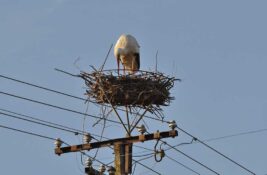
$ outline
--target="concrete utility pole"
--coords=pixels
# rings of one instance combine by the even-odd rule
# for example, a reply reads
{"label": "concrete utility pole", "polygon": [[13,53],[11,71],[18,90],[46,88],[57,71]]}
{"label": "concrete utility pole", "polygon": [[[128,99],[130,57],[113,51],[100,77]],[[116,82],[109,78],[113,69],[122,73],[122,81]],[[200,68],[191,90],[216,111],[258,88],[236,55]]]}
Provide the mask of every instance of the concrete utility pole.
{"label": "concrete utility pole", "polygon": [[[108,147],[113,146],[114,151],[115,155],[115,170],[113,167],[109,167],[108,171],[110,175],[127,175],[132,173],[132,149],[133,143],[149,141],[150,140],[158,140],[163,138],[174,137],[178,136],[178,131],[173,129],[169,131],[160,132],[158,131],[154,133],[150,134],[143,134],[135,136],[128,136],[130,137],[112,139],[104,141],[88,143],[90,142],[83,144],[64,147],[61,147],[61,145],[56,145],[55,152],[55,154],[60,155],[66,153],[75,152],[79,152],[85,150],[90,151],[88,150],[104,147]],[[105,167],[100,167],[99,171],[93,169],[91,165],[92,165],[91,162],[86,162],[86,167],[85,172],[89,175],[100,175],[104,173],[105,171]]]}

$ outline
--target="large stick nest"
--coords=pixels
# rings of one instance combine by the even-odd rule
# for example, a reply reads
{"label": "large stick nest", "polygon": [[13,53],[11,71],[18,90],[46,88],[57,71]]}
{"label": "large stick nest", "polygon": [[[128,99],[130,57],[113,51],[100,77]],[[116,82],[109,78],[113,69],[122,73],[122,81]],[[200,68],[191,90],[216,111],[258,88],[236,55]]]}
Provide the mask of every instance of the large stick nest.
{"label": "large stick nest", "polygon": [[100,104],[108,103],[114,106],[127,106],[145,108],[150,108],[154,106],[156,110],[160,109],[160,106],[168,106],[174,98],[170,96],[170,90],[173,86],[176,79],[173,77],[169,77],[165,76],[161,73],[150,72],[144,71],[139,71],[138,73],[130,75],[122,75],[116,76],[112,75],[117,73],[111,70],[109,71],[93,71],[92,73],[88,73],[82,72],[81,76],[85,81],[85,83],[88,88],[86,91],[86,95],[87,95],[91,98],[95,99],[96,102]]}

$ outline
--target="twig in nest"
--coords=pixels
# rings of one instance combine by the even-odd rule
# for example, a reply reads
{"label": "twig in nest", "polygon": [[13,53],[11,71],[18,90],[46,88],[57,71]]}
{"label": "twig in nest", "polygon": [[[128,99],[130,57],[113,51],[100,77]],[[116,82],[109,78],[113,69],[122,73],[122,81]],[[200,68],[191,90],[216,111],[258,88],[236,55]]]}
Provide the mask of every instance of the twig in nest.
{"label": "twig in nest", "polygon": [[77,74],[79,75],[72,74],[68,72],[61,70],[57,68],[55,68],[56,71],[61,72],[68,75],[76,77],[81,77],[81,75]]}
{"label": "twig in nest", "polygon": [[140,108],[147,109],[150,113],[154,113],[162,118],[161,110],[162,112],[161,106],[168,106],[174,98],[170,96],[170,90],[173,86],[176,79],[173,77],[169,77],[165,76],[161,73],[150,72],[146,71],[140,71],[139,74],[132,75],[118,76],[114,76],[111,71],[98,71],[94,68],[92,69],[96,70],[91,73],[87,73],[83,72],[79,75],[85,80],[88,89],[85,94],[95,99],[97,103],[101,104],[108,103],[114,106],[129,106],[129,109],[136,108]]}
{"label": "twig in nest", "polygon": [[109,109],[105,106],[103,106],[100,108],[101,112],[100,114],[101,118],[100,118],[91,126],[95,127],[98,123],[99,124],[100,121],[104,120],[105,123],[107,118],[108,117],[113,110],[114,109],[112,109],[106,113],[106,110]]}
{"label": "twig in nest", "polygon": [[111,45],[108,52],[102,65],[99,70],[100,71],[102,71],[106,62],[111,50],[113,46],[113,44],[111,44]]}

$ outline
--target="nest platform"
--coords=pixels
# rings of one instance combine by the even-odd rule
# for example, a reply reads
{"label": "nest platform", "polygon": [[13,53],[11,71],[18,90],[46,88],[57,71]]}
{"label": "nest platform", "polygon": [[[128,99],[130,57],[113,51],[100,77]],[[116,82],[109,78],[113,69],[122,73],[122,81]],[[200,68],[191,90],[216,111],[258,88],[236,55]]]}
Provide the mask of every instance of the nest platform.
{"label": "nest platform", "polygon": [[90,73],[81,72],[80,76],[84,79],[87,87],[86,94],[90,99],[94,99],[97,103],[102,104],[110,104],[114,106],[126,106],[144,108],[146,109],[149,108],[153,109],[153,107],[158,110],[160,109],[160,106],[168,106],[174,98],[170,96],[170,90],[174,85],[175,78],[166,76],[161,73],[150,72],[146,71],[139,71],[135,74],[127,75],[119,75],[113,70],[107,70],[103,71],[94,71]]}

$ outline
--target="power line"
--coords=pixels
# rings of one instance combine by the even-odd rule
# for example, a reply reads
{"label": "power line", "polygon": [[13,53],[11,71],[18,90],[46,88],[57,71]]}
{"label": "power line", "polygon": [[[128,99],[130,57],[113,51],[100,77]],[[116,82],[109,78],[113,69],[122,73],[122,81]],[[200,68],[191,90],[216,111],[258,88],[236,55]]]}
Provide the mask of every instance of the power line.
{"label": "power line", "polygon": [[[87,132],[77,129],[66,126],[52,122],[46,121],[47,120],[42,120],[38,118],[23,114],[0,108],[0,111],[3,111],[6,112],[20,116],[22,117],[18,117],[13,115],[12,115],[1,112],[0,113],[0,115],[3,115],[14,118],[21,120],[23,120],[34,123],[49,127],[56,129],[62,130],[68,132],[70,132],[76,135],[81,134],[79,135],[83,135],[87,134]],[[93,138],[94,139],[98,141],[95,137],[97,137],[101,138],[101,136],[97,134],[90,133],[90,135],[94,136]],[[102,136],[103,138],[108,139],[110,139],[109,138]],[[23,117],[27,118],[26,119],[22,118]],[[38,122],[35,121],[40,121],[40,123]],[[32,120],[28,120],[30,119],[34,119]],[[28,117],[29,119],[27,119]]]}
{"label": "power line", "polygon": [[[63,129],[63,130],[71,132],[75,134],[75,135],[79,134],[84,135],[85,132],[84,132],[80,130],[69,127],[55,123],[44,120],[42,120],[38,118],[23,114],[19,113],[4,109],[0,108],[0,111],[2,111],[10,113],[15,115],[22,116],[20,117],[14,117],[12,114],[12,116],[9,114],[10,117],[16,118],[22,120],[26,120],[30,122],[33,122],[37,124],[41,124],[42,125],[44,123],[48,125],[44,125],[49,127],[51,126],[53,128],[55,126],[59,127],[56,129]],[[5,115],[5,113],[2,113],[2,115]],[[37,121],[41,122],[39,123],[35,122]],[[26,118],[28,119],[23,119]],[[23,118],[21,117],[25,117]]]}
{"label": "power line", "polygon": [[31,99],[24,97],[23,97],[16,95],[0,91],[0,95],[1,94],[17,98],[21,99],[35,103],[41,104],[47,106],[59,109],[70,112],[75,113],[80,115],[84,115],[90,117],[98,119],[104,119],[110,122],[118,124],[122,124],[120,122],[104,118],[93,115],[87,114],[88,113],[83,113],[78,111],[66,108],[58,106],[43,102]]}
{"label": "power line", "polygon": [[[2,75],[0,75],[0,77],[14,81],[21,83],[38,88],[56,93],[63,95],[81,100],[88,100],[88,99],[81,98],[76,96],[65,93],[51,89],[33,84],[32,83],[28,83],[24,81],[19,80]],[[195,139],[197,139],[197,141],[218,154],[222,156],[233,163],[245,170],[253,174],[256,174],[254,173],[239,163],[235,161],[227,156],[203,142],[181,128],[179,127],[177,128],[181,130],[181,131],[185,133],[191,137]],[[56,106],[48,104],[47,104],[33,100],[20,97],[16,96],[19,98],[23,98],[21,99],[27,100],[38,103],[47,105],[51,107],[55,107]],[[163,122],[168,123],[168,121],[148,116],[144,116],[144,117],[159,121]],[[61,110],[66,110],[71,112],[75,112],[73,111],[75,110],[70,110],[65,108],[59,107],[58,106],[55,108],[63,109]],[[1,93],[15,97],[15,95],[10,94],[2,92],[0,92]],[[90,116],[96,118],[102,118],[100,117],[94,116],[87,114],[85,115]],[[119,122],[107,119],[107,121],[114,122],[120,124]],[[84,115],[85,114],[77,111],[75,111],[76,114],[77,112],[80,114]],[[92,101],[89,100],[90,102],[98,104],[96,102]],[[110,107],[109,105],[105,105],[104,103],[104,106]],[[118,110],[122,110],[123,112],[123,108]]]}
{"label": "power line", "polygon": [[[54,138],[39,134],[38,134],[31,132],[27,131],[14,128],[2,125],[0,125],[1,128],[5,128],[6,129],[11,130],[22,133],[38,137],[51,140],[55,141],[56,139]],[[157,174],[161,175],[161,174],[149,167],[135,160],[132,161],[136,161],[135,162],[150,170]],[[95,160],[100,163],[105,165],[105,163],[94,158],[93,160]],[[89,157],[89,158],[93,158],[91,156],[83,152],[80,152],[83,154]],[[69,144],[63,141],[63,143],[70,146]]]}
{"label": "power line", "polygon": [[[22,120],[30,121],[26,119],[24,119],[19,117],[17,117],[13,115],[6,114],[1,112],[1,111],[0,114],[12,117],[14,118],[22,119]],[[38,122],[34,122],[35,123],[41,124],[46,126],[50,126],[46,124],[43,124]],[[183,153],[184,155],[188,156],[188,155],[186,155],[185,153]],[[58,129],[57,127],[53,127],[53,128],[57,128]],[[144,147],[141,147],[141,148],[144,148]],[[187,167],[184,165],[184,167]],[[204,165],[204,167],[207,167]],[[203,164],[202,165],[203,166]],[[139,147],[140,147],[140,146]],[[143,165],[144,166],[144,165]],[[190,169],[189,169],[190,170]]]}
{"label": "power line", "polygon": [[[192,137],[192,138],[200,143],[213,151],[225,158],[235,164],[241,168],[254,175],[256,175],[255,173],[250,170],[239,163],[230,158],[219,151],[210,146],[202,141],[195,137],[191,134],[181,128],[177,126],[177,128],[189,136]],[[173,146],[167,145],[171,147]]]}
{"label": "power line", "polygon": [[[187,145],[195,143],[194,141],[196,140],[192,139],[191,142],[186,142],[180,143],[172,147],[178,147],[183,145]],[[171,147],[168,148],[164,150],[167,151],[173,148]]]}
{"label": "power line", "polygon": [[[83,98],[73,95],[69,94],[56,90],[42,86],[27,82],[13,78],[7,76],[1,75],[0,76],[0,77],[8,80],[14,81],[20,83],[37,88],[48,91],[62,95],[70,97],[76,99],[84,101],[88,101],[97,105],[99,105],[99,103],[98,103],[95,101],[88,99]],[[165,121],[161,119],[145,115],[144,117],[154,120],[163,122],[167,122],[169,121]],[[102,105],[107,107],[112,108],[112,106],[107,104],[100,104]],[[125,110],[120,108],[116,107],[117,110],[124,111],[125,113]],[[131,112],[134,114],[139,114],[137,113]],[[65,71],[64,73],[66,73]]]}
{"label": "power line", "polygon": [[[201,140],[204,142],[208,142],[220,140],[229,138],[241,136],[246,135],[254,134],[258,133],[265,132],[267,131],[267,128],[265,128],[263,129],[254,130],[243,132],[237,133],[223,136],[211,138],[209,139]],[[189,142],[187,143],[181,143],[174,146],[174,147],[178,147],[179,146],[189,144],[196,143],[198,142]],[[170,146],[169,148],[165,149],[167,150],[172,149]]]}
{"label": "power line", "polygon": [[[82,131],[77,129],[72,128],[62,125],[61,125],[51,122],[39,119],[35,117],[33,117],[26,115],[15,112],[9,110],[3,109],[0,108],[0,111],[4,111],[10,113],[12,114],[6,114],[8,113],[6,113],[0,112],[0,115],[8,116],[9,117],[18,119],[23,120],[34,123],[49,127],[66,131],[76,134],[78,133],[84,135],[85,132]],[[137,147],[150,151],[154,152],[155,151],[150,149],[140,146],[133,145],[136,147]],[[101,137],[101,136],[95,134],[89,133],[92,135],[97,137]],[[147,155],[139,155],[136,157],[140,157],[145,156]],[[24,117],[28,118],[33,119],[33,120],[31,120],[23,118],[22,117]],[[35,120],[40,121],[45,123],[41,123],[34,121]],[[103,138],[107,139],[111,139],[103,136],[102,136]],[[61,127],[54,127],[53,125],[59,126]],[[67,128],[72,130],[67,130],[63,128]],[[95,138],[96,141],[100,141],[100,140]],[[23,116],[21,117],[17,117],[19,116]],[[51,125],[47,125],[49,124],[53,124]],[[16,114],[14,115],[10,115],[13,114]],[[17,115],[19,115],[18,116],[14,116]],[[47,122],[48,124],[46,124]],[[152,154],[151,152],[150,154]],[[75,131],[72,131],[73,130]]]}
{"label": "power line", "polygon": [[[48,139],[53,140],[55,140],[55,138],[49,137],[42,135],[31,132],[26,131],[13,128],[1,125],[0,126],[0,127],[16,131],[32,135]],[[140,163],[140,162],[133,159],[133,161],[141,165],[151,171],[155,173],[160,175],[161,174],[156,171],[147,166],[142,163]],[[20,119],[24,120],[24,119],[13,115],[7,114],[0,112],[0,114],[12,117],[19,119]],[[80,152],[85,155],[86,155],[91,158],[92,158],[92,157],[83,152]],[[104,163],[94,158],[94,160],[95,160],[103,164]],[[7,111],[13,113],[17,114],[19,113],[11,112],[13,111],[4,110]],[[70,145],[65,142],[62,142],[68,145]],[[44,126],[48,126],[50,125],[46,125]],[[18,114],[20,115],[21,115],[23,114]],[[25,120],[27,121],[28,121],[30,120]],[[2,110],[4,109],[0,109],[1,110]],[[37,123],[40,124],[42,123]],[[62,126],[64,125],[59,125]],[[31,118],[33,118],[32,116]],[[35,117],[34,119],[36,119]],[[49,123],[51,123],[50,121]]]}
{"label": "power line", "polygon": [[[166,157],[180,165],[190,171],[196,174],[199,174],[200,175],[200,174],[191,168],[176,160],[165,154]],[[144,147],[135,145],[135,147],[142,148],[149,151],[153,151],[155,150]]]}
{"label": "power line", "polygon": [[174,159],[171,157],[165,154],[165,156],[176,163],[185,168],[196,174],[200,175],[202,175],[191,168],[181,163],[175,159]]}
{"label": "power line", "polygon": [[151,168],[146,165],[145,165],[142,163],[133,159],[134,162],[141,165],[146,168],[150,170],[151,171],[152,171],[157,174],[160,175],[162,175],[160,173]]}
{"label": "power line", "polygon": [[[210,168],[198,161],[185,153],[179,150],[178,152],[182,154],[195,162],[207,169],[218,175],[219,173],[216,172]],[[179,162],[176,160],[175,162],[179,164],[190,171],[191,171],[195,173],[196,173],[194,170],[192,171],[192,169],[185,165],[180,162]],[[135,146],[137,147],[145,149],[146,150],[153,151],[155,150],[147,148],[140,146]],[[162,141],[162,142],[166,144],[166,142]],[[174,147],[170,149],[176,148]],[[198,172],[197,174],[199,174]]]}
{"label": "power line", "polygon": [[0,125],[1,128],[3,128],[11,130],[22,133],[30,135],[35,136],[42,138],[48,139],[51,140],[57,140],[55,138],[49,137],[44,135],[38,134],[31,132],[27,131],[14,128],[2,125]]}
{"label": "power line", "polygon": [[204,140],[202,141],[205,142],[209,142],[219,140],[233,137],[237,137],[239,136],[253,134],[257,133],[266,132],[267,130],[267,128],[262,129],[254,130],[253,130],[245,132],[237,133],[223,136],[219,137],[212,138]]}
{"label": "power line", "polygon": [[[139,164],[149,170],[155,173],[155,174],[162,175],[160,173],[151,168],[144,164],[140,162],[142,160],[138,160],[132,159],[135,163]],[[108,166],[108,164],[104,164],[104,163],[96,159],[89,155],[84,152],[80,151],[80,153],[86,156],[87,156],[92,159],[97,161],[98,162],[107,166]],[[72,146],[68,144],[66,144],[69,146]],[[152,157],[151,155],[149,158]],[[110,147],[109,147],[109,148],[113,149]]]}
{"label": "power line", "polygon": [[219,173],[205,165],[192,157],[183,152],[179,150],[173,146],[172,146],[166,142],[164,141],[162,141],[162,142],[170,147],[176,151],[180,153],[186,157],[197,163],[210,171],[218,175],[221,175]]}
{"label": "power line", "polygon": [[[20,83],[34,87],[48,91],[52,92],[66,96],[77,99],[81,100],[86,101],[87,99],[79,97],[72,95],[62,92],[48,88],[34,84],[23,81],[13,78],[2,75],[0,75],[0,77],[6,79],[14,81]],[[97,102],[89,101],[95,103]]]}
{"label": "power line", "polygon": [[[218,175],[220,175],[219,173],[210,168],[199,161],[190,156],[183,152],[179,150],[173,146],[164,141],[160,140],[158,141],[160,141],[164,144],[168,145],[170,148],[167,149],[168,151],[171,147],[171,149],[173,149],[186,157],[190,159],[196,163],[207,169],[212,172]],[[150,149],[147,148],[143,148],[148,150]],[[147,133],[149,133],[148,131]]]}
{"label": "power line", "polygon": [[[6,129],[11,130],[22,133],[38,137],[51,140],[55,141],[56,139],[54,138],[39,134],[23,130],[10,127],[2,125],[0,125],[0,127]],[[161,174],[149,167],[133,159],[133,161],[135,161],[137,163],[150,170],[157,174],[161,175]],[[100,163],[105,165],[105,163],[94,158],[93,160],[95,160]],[[80,152],[83,154],[89,157],[89,158],[93,158],[91,156],[83,152]],[[63,143],[70,146],[69,144],[63,141]]]}
{"label": "power line", "polygon": [[60,130],[73,133],[76,135],[80,134],[77,132],[76,132],[66,129],[62,128],[47,124],[31,120],[20,117],[14,115],[8,114],[1,112],[0,111],[0,115],[3,115],[9,117],[15,118],[21,120],[22,120],[33,123],[49,127]]}
{"label": "power line", "polygon": [[[0,127],[1,127],[5,128],[10,129],[21,132],[28,134],[34,135],[35,136],[39,136],[45,138],[50,138],[52,140],[56,140],[53,138],[49,137],[34,133],[26,131],[20,130],[13,128],[8,127],[0,125]],[[150,170],[157,174],[161,174],[156,171],[141,163],[135,160],[132,161],[136,161],[135,162]],[[8,116],[15,118],[24,120],[24,119],[13,115],[7,114],[0,112],[0,114]],[[90,158],[94,158],[90,156],[83,152],[81,152],[81,153],[90,157]],[[66,143],[64,144],[71,146],[65,142],[62,143]],[[51,127],[48,125],[44,124],[44,126],[48,126]],[[102,163],[102,164],[104,163],[98,160],[97,161]],[[26,121],[28,121],[27,118]],[[35,123],[34,120],[33,122]],[[40,124],[42,123],[37,123]],[[91,134],[94,135],[96,134]],[[1,108],[0,110],[2,110]],[[6,111],[8,111],[7,109]],[[11,112],[10,110],[9,112]],[[18,114],[17,112],[16,114]],[[107,137],[106,139],[108,139]],[[97,138],[96,140],[98,140]],[[96,160],[95,158],[94,160]]]}
{"label": "power line", "polygon": [[[156,172],[152,169],[141,163],[140,162],[140,161],[153,157],[153,154],[152,156],[148,156],[148,157],[137,160],[135,160],[133,159],[134,162],[137,163],[154,172],[157,174],[158,174],[160,173]],[[198,173],[189,167],[176,160],[175,162],[182,166],[183,167],[189,170],[190,171],[194,172],[195,173],[200,174]],[[153,151],[154,153],[154,150],[152,149],[147,148],[142,146],[134,145],[133,145],[134,147],[141,148],[148,151]],[[112,149],[110,146],[108,147],[111,149]],[[108,137],[107,139],[109,139]],[[124,156],[126,156],[125,154]]]}
{"label": "power line", "polygon": [[[19,132],[31,135],[36,136],[47,139],[54,140],[56,139],[54,138],[42,135],[27,131],[23,130],[21,130],[5,126],[1,125],[0,126],[1,127],[7,129],[13,130]],[[135,159],[134,162],[139,164],[152,171],[157,174],[161,174],[160,173],[141,163],[140,162],[141,160],[136,161]],[[93,158],[91,159],[95,160],[100,163],[105,165],[106,164],[98,160],[83,152],[81,152],[82,154],[87,156],[88,157]],[[21,119],[25,120],[23,118],[17,117],[13,115],[7,114],[0,112],[0,114],[16,118]],[[174,161],[178,163],[189,170],[192,171],[192,169],[184,165],[177,161]],[[71,146],[65,142],[62,143],[64,143],[69,146]],[[43,124],[41,123],[36,123],[39,124]],[[50,127],[49,125],[45,125],[45,126],[49,126]],[[145,147],[141,147],[139,148],[143,148]],[[151,154],[150,152],[149,156]],[[193,172],[195,172],[194,169]],[[141,155],[144,156],[146,155]],[[27,119],[26,121],[28,121]],[[198,172],[197,174],[199,174]]]}

